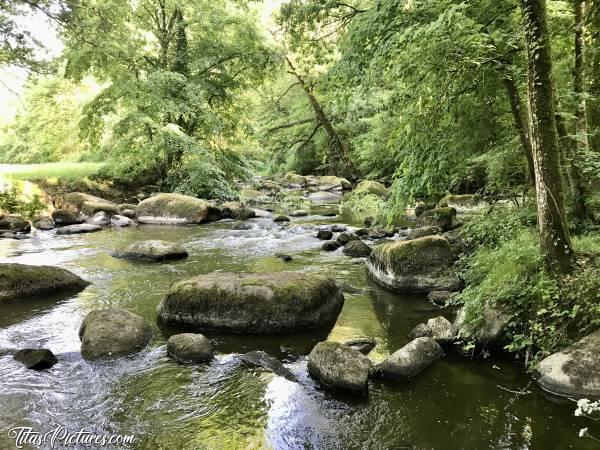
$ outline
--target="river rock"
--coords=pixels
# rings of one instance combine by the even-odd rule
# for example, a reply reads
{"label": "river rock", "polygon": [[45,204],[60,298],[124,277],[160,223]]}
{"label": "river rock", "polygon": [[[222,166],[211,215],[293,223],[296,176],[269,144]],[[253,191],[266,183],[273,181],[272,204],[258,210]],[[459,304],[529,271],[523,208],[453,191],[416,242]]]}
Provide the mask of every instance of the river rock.
{"label": "river rock", "polygon": [[309,185],[313,185],[318,186],[318,189],[322,191],[339,190],[347,190],[352,188],[351,183],[347,179],[334,176],[320,176],[315,179],[314,182],[309,182]]}
{"label": "river rock", "polygon": [[436,305],[441,306],[445,306],[447,302],[451,299],[453,293],[449,291],[433,291],[428,293],[427,298],[428,300]]}
{"label": "river rock", "polygon": [[260,184],[259,189],[263,191],[267,191],[269,193],[273,194],[278,192],[282,190],[282,186],[275,182],[270,180],[263,180]]}
{"label": "river rock", "polygon": [[272,201],[271,197],[262,192],[253,189],[245,188],[240,190],[240,199],[242,199],[246,202],[254,204],[263,203],[267,203]]}
{"label": "river rock", "polygon": [[66,226],[70,225],[81,224],[83,221],[76,212],[66,209],[57,209],[52,212],[52,218],[56,226]]}
{"label": "river rock", "polygon": [[412,340],[422,337],[432,337],[433,333],[433,332],[430,327],[429,327],[424,323],[420,323],[412,329],[410,333],[408,334],[408,338]]}
{"label": "river rock", "polygon": [[348,256],[355,257],[368,257],[372,251],[371,247],[370,247],[360,240],[351,240],[345,245],[343,249],[343,253]]}
{"label": "river rock", "polygon": [[437,342],[441,345],[449,344],[453,341],[456,333],[452,323],[442,316],[437,316],[439,317],[432,318],[427,321],[427,327],[432,330],[431,337]]}
{"label": "river rock", "polygon": [[85,201],[81,206],[80,210],[83,215],[88,217],[92,217],[99,213],[103,212],[109,216],[120,214],[120,210],[116,204],[112,203],[95,202]]}
{"label": "river rock", "polygon": [[294,188],[299,188],[307,186],[308,182],[306,177],[297,174],[293,172],[287,172],[282,179],[282,183],[285,187]]}
{"label": "river rock", "polygon": [[341,243],[340,245],[337,241],[326,241],[322,246],[322,250],[330,252],[335,251],[341,247]]}
{"label": "river rock", "polygon": [[202,334],[186,333],[171,336],[167,342],[167,354],[180,363],[202,363],[211,361],[214,356],[214,352],[213,347],[209,340]]}
{"label": "river rock", "polygon": [[233,224],[232,229],[235,230],[240,230],[244,231],[251,230],[255,227],[252,223],[243,221],[238,221]]}
{"label": "river rock", "polygon": [[161,240],[148,240],[146,241],[134,242],[121,251],[113,253],[114,257],[127,259],[160,262],[170,260],[182,259],[188,257],[188,252],[177,244]]}
{"label": "river rock", "polygon": [[343,246],[347,244],[348,242],[356,240],[360,240],[360,239],[356,234],[349,232],[344,232],[340,234],[339,234],[336,240],[339,244]]}
{"label": "river rock", "polygon": [[354,232],[357,236],[362,237],[368,236],[369,231],[368,228],[361,228],[354,231]]}
{"label": "river rock", "polygon": [[479,208],[485,204],[481,195],[479,194],[448,194],[438,202],[437,208],[450,207],[454,208],[458,211],[466,211],[475,209]]}
{"label": "river rock", "polygon": [[369,229],[367,234],[370,239],[379,240],[377,239],[382,239],[388,237],[388,232],[382,227],[378,226]]}
{"label": "river rock", "polygon": [[101,231],[103,228],[100,226],[93,224],[85,223],[87,224],[81,224],[65,226],[60,228],[56,229],[56,235],[66,235],[87,233],[91,233]]}
{"label": "river rock", "polygon": [[359,183],[355,188],[355,192],[359,192],[362,191],[382,197],[386,197],[389,193],[389,190],[382,184],[376,181],[364,180]]}
{"label": "river rock", "polygon": [[303,217],[308,216],[308,212],[305,210],[296,210],[289,213],[290,218],[291,217]]}
{"label": "river rock", "polygon": [[182,280],[173,284],[158,307],[159,317],[165,322],[175,324],[190,325],[200,329],[218,329],[239,333],[262,333],[266,334],[283,333],[314,329],[330,323],[336,319],[342,307],[344,300],[343,295],[332,279],[305,274],[285,272],[275,273],[238,273],[214,272]]}
{"label": "river rock", "polygon": [[233,218],[231,219],[242,221],[257,217],[256,211],[250,208],[244,207],[239,207],[237,208],[231,208],[229,214],[224,218]]}
{"label": "river rock", "polygon": [[118,205],[119,211],[120,209],[123,213],[124,210],[135,210],[137,206],[137,203],[123,203]]}
{"label": "river rock", "polygon": [[81,211],[82,207],[85,202],[107,205],[108,204],[113,206],[118,209],[116,204],[107,200],[103,198],[88,194],[79,192],[72,192],[64,195],[63,197],[64,209],[72,209],[76,211]]}
{"label": "river rock", "polygon": [[54,222],[52,218],[48,216],[38,216],[40,217],[36,217],[33,221],[33,225],[36,229],[44,231],[48,231],[54,229]]}
{"label": "river rock", "polygon": [[406,239],[409,240],[417,239],[422,237],[434,235],[439,235],[444,231],[440,227],[436,226],[425,226],[423,227],[415,228],[410,230],[407,235]]}
{"label": "river rock", "polygon": [[481,345],[501,345],[503,342],[503,338],[506,326],[511,319],[511,315],[505,312],[498,306],[492,306],[489,302],[485,302],[481,312],[481,320],[476,323],[478,324],[474,327],[465,321],[466,315],[466,307],[461,308],[457,314],[454,324],[456,330],[459,338],[474,338],[477,343]]}
{"label": "river rock", "polygon": [[331,226],[331,231],[336,233],[343,232],[347,231],[347,227],[343,225],[337,224],[333,224],[335,225]]}
{"label": "river rock", "polygon": [[251,351],[240,356],[240,358],[243,362],[254,366],[261,367],[277,375],[287,379],[290,381],[297,381],[297,379],[293,373],[288,369],[277,359],[269,355],[265,351]]}
{"label": "river rock", "polygon": [[108,213],[104,211],[100,211],[96,213],[86,222],[88,223],[102,227],[106,227],[110,225],[111,223],[111,214]]}
{"label": "river rock", "polygon": [[110,218],[110,225],[114,227],[120,228],[124,227],[135,226],[136,224],[134,221],[127,217],[123,215],[115,215]]}
{"label": "river rock", "polygon": [[278,215],[280,216],[276,216],[273,220],[275,222],[290,222],[290,218],[284,215]]}
{"label": "river rock", "polygon": [[20,233],[29,233],[31,230],[31,224],[25,219],[18,215],[0,214],[0,232],[4,231]]}
{"label": "river rock", "polygon": [[600,398],[600,329],[565,349],[549,356],[541,361],[534,371],[534,377],[542,389],[557,395],[579,398]]}
{"label": "river rock", "polygon": [[342,344],[358,351],[364,355],[368,355],[377,345],[377,340],[373,338],[366,337],[362,338],[357,338],[345,341]]}
{"label": "river rock", "polygon": [[437,208],[423,212],[417,219],[417,224],[423,226],[436,226],[447,232],[455,226],[454,222],[456,217],[456,210],[453,208],[447,207],[445,208]]}
{"label": "river rock", "polygon": [[[215,207],[206,201],[192,197],[173,193],[161,193],[146,199],[137,205],[136,210],[136,216],[139,223],[152,224],[199,224],[207,222],[211,214],[211,210],[215,211]],[[218,213],[220,216],[220,209]]]}
{"label": "river rock", "polygon": [[138,315],[119,308],[95,309],[85,317],[79,329],[79,335],[81,342],[81,354],[86,359],[93,359],[122,356],[138,352],[146,347],[152,335],[149,325]]}
{"label": "river rock", "polygon": [[332,239],[333,235],[333,232],[329,230],[319,230],[317,233],[316,237],[321,240],[328,240]]}
{"label": "river rock", "polygon": [[134,209],[125,209],[121,210],[122,215],[130,219],[134,219],[136,218],[136,214]]}
{"label": "river rock", "polygon": [[78,276],[67,270],[58,267],[46,266],[36,266],[11,263],[4,263],[0,265],[0,303],[13,300],[25,300],[31,297],[42,295],[49,295],[72,291],[78,291],[83,289],[90,284]]}
{"label": "river rock", "polygon": [[460,282],[452,268],[454,256],[447,240],[440,236],[428,236],[422,238],[406,241],[398,241],[377,246],[371,254],[367,264],[367,268],[370,275],[377,283],[387,288],[406,293],[427,293],[433,290],[444,290],[455,291],[460,288]]}
{"label": "river rock", "polygon": [[412,341],[375,366],[374,372],[384,378],[389,378],[401,380],[410,379],[444,355],[444,351],[436,341],[429,337],[420,337]]}
{"label": "river rock", "polygon": [[308,195],[308,200],[314,203],[319,204],[333,204],[341,202],[342,194],[329,191],[316,191],[318,192],[313,192]]}
{"label": "river rock", "polygon": [[334,342],[326,341],[317,344],[310,353],[308,359],[308,369],[309,373],[330,389],[348,391],[360,393],[366,392],[368,388],[368,377],[371,364],[368,358],[357,350],[342,344]]}
{"label": "river rock", "polygon": [[38,370],[43,370],[51,367],[59,361],[49,349],[23,349],[18,351],[12,356],[15,360],[23,364],[27,369]]}

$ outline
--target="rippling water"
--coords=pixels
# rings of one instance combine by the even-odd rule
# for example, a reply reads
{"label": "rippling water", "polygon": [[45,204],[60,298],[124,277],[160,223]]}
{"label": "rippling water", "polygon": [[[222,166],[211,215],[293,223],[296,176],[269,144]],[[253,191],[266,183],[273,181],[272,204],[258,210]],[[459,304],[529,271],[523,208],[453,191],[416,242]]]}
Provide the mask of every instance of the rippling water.
{"label": "rippling water", "polygon": [[[373,336],[380,341],[372,356],[379,360],[408,342],[406,335],[416,324],[440,314],[422,297],[399,296],[369,283],[363,263],[336,253],[321,252],[314,228],[321,224],[350,221],[349,217],[328,218],[314,214],[281,226],[266,218],[252,219],[253,230],[232,230],[232,222],[192,227],[142,226],[130,229],[112,229],[89,235],[54,236],[53,232],[34,232],[30,240],[0,240],[0,261],[56,265],[72,270],[93,283],[85,291],[67,298],[44,298],[0,305],[0,448],[15,448],[6,431],[15,426],[30,426],[45,432],[61,424],[73,431],[83,428],[100,433],[136,434],[135,448],[192,449],[390,449],[394,448],[437,449],[536,449],[597,448],[593,441],[577,438],[578,429],[594,425],[573,416],[573,403],[545,397],[518,365],[502,359],[472,361],[451,353],[409,383],[370,382],[368,398],[359,399],[323,391],[307,374],[305,357],[315,343],[325,339],[340,341],[361,336]],[[219,355],[209,365],[181,366],[166,357],[165,342],[176,331],[156,323],[156,307],[171,283],[184,277],[217,270],[269,272],[287,270],[324,273],[364,290],[362,294],[345,294],[346,303],[333,329],[290,336],[241,336],[207,332]],[[146,349],[133,357],[91,363],[81,360],[77,330],[83,317],[92,309],[113,304],[142,315],[154,328],[154,338]],[[164,264],[136,263],[110,257],[109,252],[130,242],[145,239],[163,239],[183,244],[191,254],[187,260]],[[278,358],[299,378],[297,383],[242,364],[237,355],[258,348]],[[40,372],[26,370],[9,355],[13,349],[42,346],[51,349],[60,360],[51,370]],[[295,259],[287,263],[275,257],[276,253],[290,254]],[[531,392],[520,397],[510,392],[524,389]]]}

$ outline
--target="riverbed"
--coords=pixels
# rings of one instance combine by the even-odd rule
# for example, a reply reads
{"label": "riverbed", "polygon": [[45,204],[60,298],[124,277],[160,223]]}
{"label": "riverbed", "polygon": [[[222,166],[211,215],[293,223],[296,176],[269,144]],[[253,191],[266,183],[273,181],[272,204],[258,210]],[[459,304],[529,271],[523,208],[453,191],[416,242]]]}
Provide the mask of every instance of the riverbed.
{"label": "riverbed", "polygon": [[[495,358],[471,360],[452,352],[409,382],[370,381],[368,397],[359,398],[326,392],[307,374],[306,355],[318,341],[328,339],[337,341],[366,336],[377,338],[378,344],[371,356],[379,361],[408,342],[407,334],[415,325],[441,314],[453,321],[454,311],[437,309],[422,296],[403,296],[381,289],[368,280],[363,260],[346,257],[340,251],[323,252],[314,227],[335,223],[354,225],[352,217],[343,214],[333,218],[322,215],[330,208],[313,209],[308,217],[293,218],[290,224],[276,224],[269,218],[251,219],[252,230],[232,230],[232,221],[195,226],[141,226],[81,235],[55,236],[53,232],[34,231],[29,240],[0,240],[0,261],[61,266],[93,283],[81,293],[67,297],[38,299],[0,305],[0,448],[14,448],[14,441],[8,438],[7,429],[26,425],[43,432],[62,425],[75,432],[83,428],[101,434],[135,434],[135,448],[194,449],[386,449],[397,448],[432,449],[597,449],[595,441],[578,438],[579,429],[593,425],[573,415],[574,402],[546,396],[515,361]],[[182,366],[166,356],[166,339],[182,329],[171,329],[157,322],[156,308],[170,284],[185,277],[218,270],[264,272],[293,271],[326,274],[360,291],[345,294],[345,304],[334,328],[303,334],[276,336],[243,336],[220,333],[205,333],[213,342],[218,356],[209,364]],[[115,305],[143,316],[151,325],[155,334],[148,348],[131,357],[91,363],[81,359],[78,329],[83,317],[92,309]],[[136,240],[161,239],[179,243],[191,253],[187,260],[158,264],[132,262],[111,257],[110,252]],[[10,351],[27,347],[48,347],[60,360],[50,371],[29,371],[11,358]],[[296,383],[269,372],[242,364],[239,354],[260,349],[281,360],[298,378]],[[275,255],[283,252],[294,259],[286,263]]]}

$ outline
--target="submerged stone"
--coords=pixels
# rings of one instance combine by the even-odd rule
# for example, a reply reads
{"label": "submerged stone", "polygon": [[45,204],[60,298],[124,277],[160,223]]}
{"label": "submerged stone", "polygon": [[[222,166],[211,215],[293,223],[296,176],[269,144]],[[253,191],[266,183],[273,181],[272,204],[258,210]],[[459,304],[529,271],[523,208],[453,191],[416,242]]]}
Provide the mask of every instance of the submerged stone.
{"label": "submerged stone", "polygon": [[341,344],[357,350],[364,355],[368,355],[377,345],[377,340],[373,338],[365,337],[361,338],[357,338],[346,341]]}
{"label": "submerged stone", "polygon": [[192,326],[198,329],[218,329],[239,333],[261,333],[265,334],[284,333],[314,329],[329,324],[337,318],[344,301],[343,295],[332,279],[316,276],[291,272],[271,273],[238,273],[214,272],[182,280],[172,285],[158,307],[159,317],[166,323]]}
{"label": "submerged stone", "polygon": [[365,393],[368,388],[368,378],[371,365],[370,361],[367,357],[357,350],[345,345],[335,342],[325,341],[317,344],[310,353],[308,359],[308,369],[310,374],[316,378],[326,387],[335,390],[340,390],[361,393]]}
{"label": "submerged stone", "polygon": [[13,300],[25,300],[30,297],[42,295],[49,295],[56,294],[67,291],[76,291],[81,290],[91,284],[69,271],[58,267],[46,266],[35,266],[12,263],[6,264],[0,264],[0,303]]}
{"label": "submerged stone", "polygon": [[187,251],[177,244],[161,240],[149,240],[132,243],[121,251],[115,252],[112,256],[119,258],[138,260],[145,260],[158,262],[185,258],[189,255]]}
{"label": "submerged stone", "polygon": [[254,366],[261,367],[277,375],[287,379],[290,381],[297,381],[297,379],[293,373],[288,369],[277,359],[267,354],[266,352],[258,350],[259,351],[251,351],[240,356],[241,361]]}
{"label": "submerged stone", "polygon": [[122,356],[138,352],[146,347],[152,335],[149,325],[138,315],[119,308],[95,309],[85,317],[79,330],[79,335],[81,342],[81,354],[86,359],[93,359]]}

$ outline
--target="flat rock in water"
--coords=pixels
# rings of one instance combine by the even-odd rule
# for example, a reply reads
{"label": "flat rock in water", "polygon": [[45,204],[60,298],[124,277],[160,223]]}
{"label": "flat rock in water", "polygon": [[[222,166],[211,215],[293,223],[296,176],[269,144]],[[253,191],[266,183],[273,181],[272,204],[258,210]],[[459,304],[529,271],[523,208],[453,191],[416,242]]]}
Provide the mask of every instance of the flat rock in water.
{"label": "flat rock in water", "polygon": [[66,226],[56,229],[56,235],[67,235],[87,233],[97,232],[102,230],[102,227],[94,224],[78,224],[76,225],[70,225]]}
{"label": "flat rock in water", "polygon": [[13,356],[15,360],[23,364],[27,369],[38,370],[43,370],[51,367],[59,361],[49,349],[23,349],[17,351]]}
{"label": "flat rock in water", "polygon": [[334,342],[326,341],[317,344],[310,353],[308,359],[308,369],[310,374],[316,378],[325,386],[331,389],[361,393],[365,393],[368,388],[368,378],[371,365],[370,361],[367,357],[357,350],[342,344]]}
{"label": "flat rock in water", "polygon": [[240,356],[241,361],[254,366],[261,367],[277,375],[295,382],[298,380],[293,373],[288,369],[277,359],[269,355],[263,351],[251,351]]}
{"label": "flat rock in water", "polygon": [[119,308],[95,309],[85,317],[79,329],[79,335],[81,342],[81,355],[86,359],[111,358],[135,353],[145,348],[152,336],[151,329],[144,319],[138,315]]}
{"label": "flat rock in water", "polygon": [[49,266],[35,266],[12,263],[0,264],[0,303],[7,301],[18,300],[26,300],[30,297],[42,295],[51,295],[63,292],[78,291],[83,289],[90,284],[73,273],[65,269]]}
{"label": "flat rock in water", "polygon": [[375,367],[375,373],[385,378],[389,378],[402,380],[409,379],[413,377],[444,355],[444,351],[435,340],[429,337],[420,337],[412,341],[391,355]]}
{"label": "flat rock in water", "polygon": [[112,256],[125,259],[153,261],[158,262],[185,258],[189,255],[187,251],[177,244],[161,240],[148,240],[133,243],[129,245],[121,251],[113,253]]}
{"label": "flat rock in water", "polygon": [[314,203],[319,204],[326,204],[339,203],[341,200],[342,196],[343,195],[328,191],[319,191],[308,194],[308,200]]}
{"label": "flat rock in water", "polygon": [[160,319],[167,323],[191,326],[197,329],[218,329],[238,333],[259,333],[266,334],[287,333],[318,328],[330,324],[337,318],[344,301],[343,295],[332,279],[306,274],[288,272],[270,273],[238,273],[214,272],[182,280],[173,284],[157,308]]}
{"label": "flat rock in water", "polygon": [[171,336],[167,342],[167,351],[168,355],[177,361],[184,364],[191,363],[202,363],[211,361],[214,356],[214,351],[211,343],[203,334],[184,333]]}
{"label": "flat rock in water", "polygon": [[556,395],[580,398],[600,398],[600,329],[584,338],[562,351],[552,354],[541,361],[534,371],[534,377],[541,388]]}

